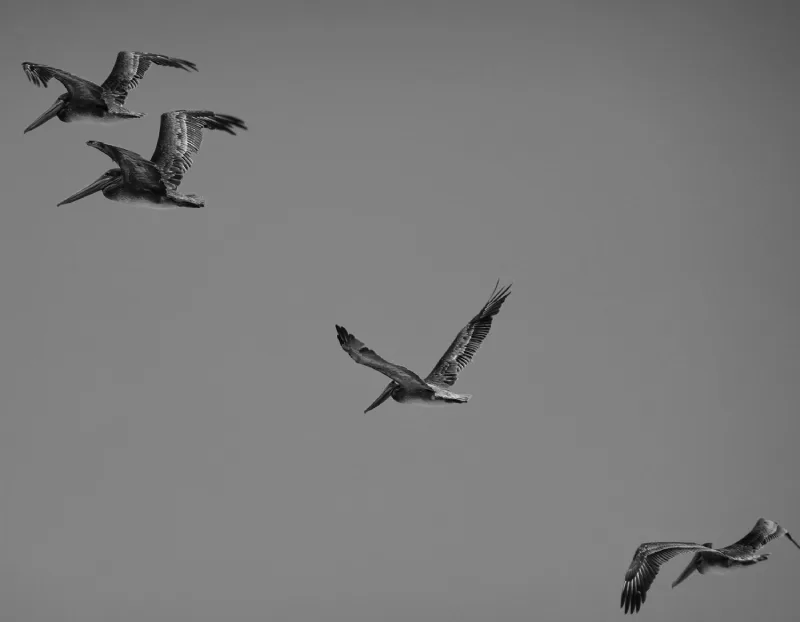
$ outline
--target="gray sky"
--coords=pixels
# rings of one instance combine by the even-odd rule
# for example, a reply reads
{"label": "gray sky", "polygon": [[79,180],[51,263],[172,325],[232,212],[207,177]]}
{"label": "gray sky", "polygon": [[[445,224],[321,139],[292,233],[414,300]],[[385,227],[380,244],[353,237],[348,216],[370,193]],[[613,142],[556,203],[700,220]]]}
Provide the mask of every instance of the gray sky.
{"label": "gray sky", "polygon": [[[798,333],[797,229],[798,159],[797,17],[778,4],[686,2],[484,3],[206,3],[76,3],[10,2],[0,12],[0,76],[2,80],[0,246],[0,619],[18,622],[252,621],[333,622],[616,620],[624,572],[638,543],[649,540],[735,541],[763,515],[800,532]],[[113,165],[84,142],[93,138],[151,155],[161,111],[202,107],[244,118],[252,129],[237,137],[211,132],[180,189],[206,197],[205,210],[153,211],[93,197],[58,209],[55,205]],[[672,592],[669,585],[688,559],[674,560],[661,572],[640,614],[642,619],[791,620],[800,606],[796,549],[779,540],[768,563],[723,577],[697,575]],[[499,278],[515,286],[490,335],[454,390],[475,395],[467,405],[425,410],[388,402],[365,417],[362,411],[386,384],[383,376],[354,364],[337,345],[334,324],[341,323],[384,357],[425,375]],[[199,74],[153,66],[127,103],[146,118],[115,125],[49,123],[24,136],[22,130],[63,91],[58,83],[41,90],[26,81],[20,62],[48,63],[100,83],[121,49],[162,53],[196,61]]]}

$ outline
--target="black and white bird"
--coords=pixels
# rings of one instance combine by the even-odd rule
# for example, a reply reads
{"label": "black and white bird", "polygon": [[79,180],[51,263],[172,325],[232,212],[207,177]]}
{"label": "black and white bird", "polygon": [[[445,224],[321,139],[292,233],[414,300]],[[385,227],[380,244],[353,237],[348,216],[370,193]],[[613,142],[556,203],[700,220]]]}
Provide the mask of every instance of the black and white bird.
{"label": "black and white bird", "polygon": [[162,208],[186,207],[199,208],[204,206],[204,200],[195,194],[179,194],[178,189],[183,177],[193,164],[193,155],[199,151],[204,129],[219,130],[235,135],[235,129],[248,129],[240,118],[207,111],[178,110],[162,114],[159,136],[155,150],[150,161],[134,152],[97,141],[86,141],[88,145],[100,150],[116,162],[119,168],[110,169],[94,182],[78,192],[60,202],[59,206],[73,202],[99,191],[108,199],[145,205],[149,207]]}
{"label": "black and white bird", "polygon": [[712,573],[724,573],[734,568],[753,565],[767,560],[769,553],[759,554],[758,551],[771,540],[785,536],[800,549],[800,545],[795,541],[788,531],[773,521],[760,517],[752,530],[739,541],[720,549],[713,548],[711,543],[698,544],[691,542],[656,542],[644,543],[639,546],[627,571],[621,597],[621,605],[625,613],[637,613],[645,601],[647,593],[662,565],[677,555],[687,552],[695,552],[692,560],[672,584],[673,589],[696,571],[701,574]]}
{"label": "black and white bird", "polygon": [[337,325],[338,340],[341,346],[355,362],[373,368],[392,380],[379,396],[364,412],[368,412],[381,404],[390,397],[400,403],[413,403],[428,406],[467,402],[472,396],[467,394],[458,394],[447,389],[456,382],[458,374],[467,366],[488,334],[495,316],[510,293],[510,284],[498,290],[499,279],[490,298],[480,311],[458,334],[446,352],[424,380],[407,368],[388,362],[366,346],[344,328]]}
{"label": "black and white bird", "polygon": [[49,81],[54,78],[63,84],[67,92],[59,96],[53,105],[24,130],[26,134],[56,116],[63,122],[87,121],[111,122],[126,119],[141,117],[145,114],[131,111],[124,106],[128,93],[136,87],[151,64],[177,68],[187,71],[197,71],[196,65],[191,61],[155,54],[138,52],[120,51],[110,74],[103,83],[99,85],[54,67],[27,62],[22,63],[23,70],[30,81],[37,86],[47,87]]}

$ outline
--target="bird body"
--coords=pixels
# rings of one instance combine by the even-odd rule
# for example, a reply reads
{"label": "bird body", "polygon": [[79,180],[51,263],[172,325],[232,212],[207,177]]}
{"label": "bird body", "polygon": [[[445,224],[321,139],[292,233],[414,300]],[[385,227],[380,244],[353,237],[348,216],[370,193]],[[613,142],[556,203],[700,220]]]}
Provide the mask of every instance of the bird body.
{"label": "bird body", "polygon": [[621,599],[621,606],[625,613],[637,613],[645,601],[647,592],[652,584],[661,566],[674,557],[684,552],[695,552],[692,560],[672,584],[673,588],[684,581],[696,571],[701,574],[724,574],[733,569],[756,564],[767,560],[770,554],[757,552],[766,544],[773,539],[785,536],[800,549],[800,546],[786,529],[775,522],[764,518],[759,518],[752,530],[737,542],[720,549],[713,548],[711,542],[700,544],[689,542],[652,542],[640,544],[626,573]]}
{"label": "bird body", "polygon": [[336,326],[340,345],[355,362],[372,368],[389,377],[391,381],[379,396],[364,412],[369,412],[390,397],[399,403],[435,406],[456,403],[466,403],[473,396],[452,392],[447,387],[454,385],[458,374],[470,362],[488,333],[493,319],[510,293],[510,285],[498,290],[498,281],[489,300],[480,311],[459,333],[431,372],[424,380],[408,369],[389,362],[381,357],[341,326]]}
{"label": "bird body", "polygon": [[217,114],[211,111],[195,111],[179,110],[162,114],[159,135],[156,148],[150,161],[132,151],[97,141],[87,141],[87,145],[102,151],[118,164],[119,168],[109,170],[94,182],[57,205],[71,203],[99,191],[108,199],[159,208],[189,207],[195,208],[204,207],[204,200],[197,195],[179,193],[178,188],[184,175],[193,164],[193,155],[198,152],[202,141],[202,130],[207,129],[220,130],[235,135],[235,129],[247,129],[243,121],[234,116]]}
{"label": "bird body", "polygon": [[37,86],[46,87],[51,79],[55,79],[63,84],[67,92],[59,96],[51,107],[25,129],[25,133],[29,132],[55,117],[64,122],[88,121],[97,122],[114,122],[125,119],[139,118],[145,115],[128,109],[124,105],[129,92],[136,87],[151,64],[178,68],[188,71],[197,71],[196,65],[190,61],[151,53],[120,51],[111,73],[101,86],[62,70],[45,65],[27,62],[22,63],[23,70],[30,81]]}

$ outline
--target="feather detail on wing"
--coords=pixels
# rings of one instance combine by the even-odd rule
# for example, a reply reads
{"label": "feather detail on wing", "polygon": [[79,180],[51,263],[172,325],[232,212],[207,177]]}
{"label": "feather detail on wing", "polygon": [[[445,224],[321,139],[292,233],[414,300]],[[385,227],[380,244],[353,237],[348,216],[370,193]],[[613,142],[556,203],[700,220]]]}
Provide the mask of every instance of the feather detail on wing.
{"label": "feather detail on wing", "polygon": [[460,332],[426,379],[430,383],[438,385],[451,386],[456,382],[457,376],[470,362],[490,330],[493,319],[510,293],[511,284],[498,291],[499,279],[490,298],[481,310]]}
{"label": "feather detail on wing", "polygon": [[128,93],[136,87],[152,64],[182,69],[186,71],[197,71],[196,65],[192,62],[186,60],[155,54],[125,51],[120,51],[117,56],[113,69],[101,86],[107,96],[119,105],[123,105]]}
{"label": "feather detail on wing", "polygon": [[787,534],[786,530],[775,522],[764,518],[759,518],[752,530],[742,538],[736,542],[719,550],[720,553],[731,559],[739,560],[752,558],[756,552],[772,540]]}
{"label": "feather detail on wing", "polygon": [[158,142],[151,160],[162,172],[165,184],[173,190],[179,186],[185,173],[189,170],[193,163],[193,157],[199,150],[202,140],[203,129],[220,130],[235,135],[234,129],[247,130],[246,126],[242,120],[234,116],[219,114],[209,111],[198,111],[178,110],[162,114]]}
{"label": "feather detail on wing", "polygon": [[160,170],[155,165],[138,154],[129,150],[97,141],[87,141],[87,145],[95,148],[104,153],[114,161],[123,172],[123,178],[126,184],[131,184],[142,189],[149,188],[162,192],[164,187]]}
{"label": "feather detail on wing", "polygon": [[77,99],[98,100],[102,100],[102,91],[101,87],[89,81],[62,70],[48,66],[26,62],[22,62],[22,67],[29,81],[39,87],[47,87],[49,81],[54,78],[62,83],[72,97]]}
{"label": "feather detail on wing", "polygon": [[714,550],[699,544],[688,542],[652,542],[640,544],[626,573],[620,604],[625,613],[637,613],[646,599],[646,594],[663,564],[679,554],[686,552],[709,551]]}
{"label": "feather detail on wing", "polygon": [[338,341],[342,347],[356,363],[372,368],[393,380],[405,388],[417,391],[433,391],[422,379],[413,372],[401,366],[388,362],[366,346],[341,326],[336,325]]}

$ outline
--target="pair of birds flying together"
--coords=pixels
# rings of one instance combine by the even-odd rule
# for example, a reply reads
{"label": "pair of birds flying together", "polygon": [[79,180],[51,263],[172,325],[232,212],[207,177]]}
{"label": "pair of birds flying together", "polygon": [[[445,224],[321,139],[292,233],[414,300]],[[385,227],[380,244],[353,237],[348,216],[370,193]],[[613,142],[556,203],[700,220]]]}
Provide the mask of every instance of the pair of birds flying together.
{"label": "pair of birds flying together", "polygon": [[[498,290],[499,280],[489,300],[483,307],[458,334],[448,349],[425,380],[408,369],[385,360],[341,326],[336,326],[338,340],[341,346],[355,362],[373,368],[392,380],[379,396],[364,412],[369,412],[391,396],[396,402],[435,405],[467,402],[472,396],[454,393],[447,388],[454,384],[458,375],[470,362],[490,330],[493,319],[510,293],[510,285]],[[760,518],[748,534],[733,544],[719,549],[713,548],[712,543],[699,544],[692,542],[647,542],[639,546],[626,573],[620,603],[626,614],[638,612],[645,601],[646,595],[662,565],[681,553],[694,552],[692,560],[672,584],[673,589],[694,573],[723,572],[736,568],[750,566],[767,560],[770,553],[759,553],[760,549],[772,540],[784,536],[800,549],[799,544],[787,530],[772,520]]]}
{"label": "pair of birds flying together", "polygon": [[[108,171],[93,183],[59,203],[58,206],[71,203],[99,191],[108,199],[143,204],[159,208],[182,207],[200,208],[204,206],[204,200],[197,195],[180,193],[177,189],[193,162],[193,157],[199,150],[204,129],[219,130],[235,135],[235,130],[247,130],[244,122],[239,118],[206,110],[178,110],[162,114],[159,135],[154,153],[149,160],[134,152],[97,141],[88,141],[87,145],[94,147],[109,156],[119,166]],[[151,53],[120,51],[109,77],[99,85],[59,69],[45,65],[23,62],[22,67],[29,80],[37,86],[46,87],[51,79],[57,79],[68,91],[59,96],[51,107],[25,129],[26,134],[55,117],[65,122],[85,120],[107,122],[143,117],[143,113],[133,112],[125,107],[125,100],[152,64],[197,72],[196,65],[190,61]]]}

